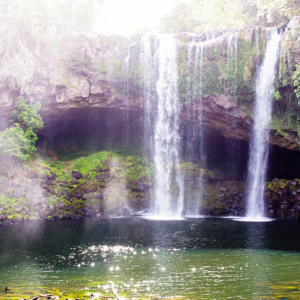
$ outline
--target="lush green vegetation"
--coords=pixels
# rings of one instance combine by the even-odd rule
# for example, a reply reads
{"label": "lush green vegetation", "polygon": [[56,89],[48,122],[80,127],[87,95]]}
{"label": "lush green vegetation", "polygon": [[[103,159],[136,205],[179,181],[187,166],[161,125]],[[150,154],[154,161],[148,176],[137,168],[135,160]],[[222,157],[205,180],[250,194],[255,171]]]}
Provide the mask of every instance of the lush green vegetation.
{"label": "lush green vegetation", "polygon": [[[148,180],[152,175],[152,170],[148,161],[141,157],[133,155],[129,156],[125,156],[111,151],[101,151],[90,155],[78,157],[72,160],[59,160],[45,159],[38,157],[29,164],[19,173],[20,177],[17,184],[10,187],[6,187],[0,197],[0,217],[4,215],[10,220],[20,220],[42,218],[50,219],[54,217],[59,218],[66,216],[72,217],[76,215],[81,216],[84,214],[82,210],[86,206],[93,210],[100,206],[102,207],[106,203],[116,210],[123,207],[126,203],[127,198],[135,199],[134,201],[141,202],[145,201],[145,191],[135,190],[139,184],[149,184]],[[82,177],[76,180],[71,173],[75,171],[80,172]],[[7,176],[0,176],[0,184],[7,182]],[[26,186],[30,186],[29,190]]]}
{"label": "lush green vegetation", "polygon": [[21,97],[19,97],[19,100],[13,112],[11,121],[13,124],[13,126],[4,130],[5,131],[0,132],[0,159],[1,163],[5,165],[7,162],[7,157],[11,157],[16,158],[21,161],[27,161],[32,158],[36,150],[35,144],[38,138],[35,132],[39,129],[42,129],[44,125],[41,117],[38,113],[41,107],[40,103],[38,102],[34,104],[30,103],[28,105],[28,101]]}
{"label": "lush green vegetation", "polygon": [[108,151],[102,151],[86,156],[81,156],[70,161],[66,161],[60,160],[51,162],[45,161],[42,162],[42,165],[49,168],[53,172],[59,175],[59,179],[64,180],[71,180],[71,171],[78,171],[82,173],[84,178],[88,178],[95,179],[96,172],[99,168],[108,169],[119,177],[126,178],[129,180],[136,182],[140,178],[146,176],[151,176],[151,171],[149,163],[147,160],[139,156],[131,155],[126,157],[120,154],[114,152]]}
{"label": "lush green vegetation", "polygon": [[296,67],[296,69],[293,75],[293,81],[294,91],[297,98],[300,99],[300,64],[297,64]]}

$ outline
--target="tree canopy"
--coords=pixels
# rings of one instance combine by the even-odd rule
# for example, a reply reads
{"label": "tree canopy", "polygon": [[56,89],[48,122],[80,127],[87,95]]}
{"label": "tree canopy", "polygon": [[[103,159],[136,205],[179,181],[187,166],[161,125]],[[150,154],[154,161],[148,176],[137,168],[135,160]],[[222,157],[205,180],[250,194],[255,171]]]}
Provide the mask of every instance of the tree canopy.
{"label": "tree canopy", "polygon": [[97,21],[97,13],[103,1],[101,0],[0,0],[0,41],[1,47],[0,54],[0,87],[7,87],[11,89],[21,89],[21,93],[30,93],[31,88],[35,78],[36,60],[36,56],[50,52],[49,57],[57,57],[60,49],[71,40],[81,35],[86,35],[91,33]]}
{"label": "tree canopy", "polygon": [[230,0],[188,0],[190,1],[180,2],[167,14],[161,19],[161,30],[164,32],[192,32],[206,30],[210,30],[232,28],[238,28],[247,25],[279,26],[287,22],[293,16],[300,15],[300,0],[246,0],[242,1]]}

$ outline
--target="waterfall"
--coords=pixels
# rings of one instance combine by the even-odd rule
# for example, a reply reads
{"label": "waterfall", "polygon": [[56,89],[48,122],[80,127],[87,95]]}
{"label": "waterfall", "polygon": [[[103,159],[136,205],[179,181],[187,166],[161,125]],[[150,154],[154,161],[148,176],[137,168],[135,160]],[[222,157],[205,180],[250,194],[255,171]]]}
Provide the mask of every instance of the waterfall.
{"label": "waterfall", "polygon": [[194,62],[195,56],[195,45],[196,45],[195,41],[196,35],[192,35],[192,40],[189,44],[188,49],[188,57],[187,68],[188,72],[187,83],[187,118],[189,122],[188,125],[187,130],[187,134],[188,138],[186,142],[186,156],[188,160],[189,161],[193,161],[194,157],[194,148],[193,150],[195,138],[194,134],[195,128],[193,121],[194,113],[193,107],[194,105],[194,87],[195,75],[194,77],[195,66]]}
{"label": "waterfall", "polygon": [[154,107],[153,107],[156,102],[155,81],[155,77],[156,69],[153,55],[152,54],[151,43],[153,40],[152,36],[146,35],[141,38],[140,45],[140,52],[141,74],[141,80],[143,96],[145,100],[144,103],[145,110],[144,125],[144,142],[145,147],[144,151],[148,157],[153,158],[153,144],[154,146],[153,137],[153,122],[152,118]]}
{"label": "waterfall", "polygon": [[[236,91],[237,93],[237,57],[238,49],[237,45],[239,32],[238,31],[234,33],[227,36],[227,77],[226,79],[227,95],[231,96],[235,101],[237,98]],[[239,154],[238,150],[230,139],[226,139],[226,149],[228,154],[226,162],[227,166],[227,172],[229,176],[236,177],[238,172],[238,167]],[[227,123],[229,125],[228,115],[226,117]]]}
{"label": "waterfall", "polygon": [[131,48],[135,45],[133,44],[132,44],[128,46],[128,54],[124,61],[124,90],[126,97],[126,114],[124,120],[126,128],[126,146],[130,145],[129,144],[130,127],[129,116],[129,101],[130,81],[130,73],[129,75],[130,68]]}
{"label": "waterfall", "polygon": [[[189,83],[188,87],[189,105],[188,116],[189,120],[194,120],[198,119],[198,126],[195,126],[192,122],[192,129],[188,131],[189,140],[188,142],[190,145],[188,154],[190,161],[199,161],[200,168],[205,168],[206,162],[204,147],[202,119],[203,107],[203,84],[204,72],[205,42],[199,43],[195,43],[195,35],[189,44],[188,53],[188,67]],[[201,204],[203,197],[203,181],[202,174],[201,172],[198,182],[199,191],[197,199],[192,199],[191,203],[187,203],[186,214],[191,216],[195,216],[199,215]],[[196,157],[193,148],[196,140],[199,140],[199,157]],[[194,108],[194,107],[198,106],[198,114]],[[205,32],[207,39],[208,41],[208,34]]]}
{"label": "waterfall", "polygon": [[227,70],[229,76],[228,81],[229,82],[228,93],[236,100],[237,80],[236,81],[237,71],[237,44],[238,32],[236,32],[236,33],[227,37],[227,63],[228,61]]}
{"label": "waterfall", "polygon": [[[145,139],[149,147],[152,160],[154,164],[155,172],[154,177],[154,185],[152,193],[152,208],[154,212],[154,218],[159,219],[169,219],[180,218],[183,208],[183,192],[184,188],[183,181],[179,166],[180,162],[180,150],[179,117],[179,105],[177,67],[177,47],[175,39],[171,36],[167,35],[157,35],[153,44],[150,36],[143,37],[141,41],[141,63],[143,92],[145,100]],[[150,50],[154,43],[154,51]]]}
{"label": "waterfall", "polygon": [[159,46],[156,53],[158,61],[158,79],[156,83],[157,99],[157,117],[155,127],[155,152],[154,156],[155,168],[155,188],[154,192],[155,202],[154,210],[156,215],[165,218],[169,218],[180,217],[183,207],[183,179],[179,168],[175,168],[175,179],[179,189],[179,194],[175,203],[172,203],[172,172],[174,168],[174,164],[178,166],[180,164],[179,155],[180,138],[179,131],[179,106],[177,68],[177,48],[175,39],[171,36],[163,35],[159,37]]}
{"label": "waterfall", "polygon": [[248,183],[250,187],[250,191],[248,197],[246,214],[246,218],[259,221],[263,219],[264,215],[264,204],[263,197],[265,180],[267,163],[269,151],[268,152],[269,132],[269,124],[271,120],[272,106],[272,98],[274,87],[275,72],[278,56],[278,48],[280,40],[280,36],[277,32],[277,29],[268,29],[267,34],[266,49],[262,65],[259,71],[256,83],[256,95],[254,111],[254,125],[252,133],[252,137],[250,143],[250,156],[248,166]]}

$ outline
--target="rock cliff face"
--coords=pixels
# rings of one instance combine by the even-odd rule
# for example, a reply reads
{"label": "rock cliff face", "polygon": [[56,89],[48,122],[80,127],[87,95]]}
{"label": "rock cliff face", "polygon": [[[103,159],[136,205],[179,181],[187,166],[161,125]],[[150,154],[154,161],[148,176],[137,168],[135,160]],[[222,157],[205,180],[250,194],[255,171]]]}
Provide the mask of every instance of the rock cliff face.
{"label": "rock cliff face", "polygon": [[[42,113],[49,121],[46,125],[51,123],[51,118],[72,109],[79,109],[91,110],[98,108],[104,111],[125,111],[134,116],[143,117],[145,101],[141,86],[140,41],[114,36],[82,40],[75,46],[61,50],[59,57],[51,57],[41,54],[36,57],[36,65],[35,80],[32,84],[31,94],[23,96],[33,102],[42,101]],[[257,69],[263,58],[265,45],[266,29],[259,27],[250,26],[240,30],[228,30],[205,33],[176,35],[178,50],[178,70],[179,90],[181,105],[180,115],[183,124],[188,122],[197,127],[200,108],[197,104],[197,96],[191,95],[190,88],[192,77],[189,53],[191,46],[205,41],[203,60],[203,93],[202,97],[203,109],[202,122],[206,131],[217,131],[226,137],[243,140],[249,140],[252,123],[252,108],[255,95],[255,76]],[[296,64],[300,62],[300,51],[299,38],[300,18],[295,16],[285,28],[277,29],[283,32],[280,53],[280,61],[278,69],[270,143],[288,149],[297,150],[300,145],[298,120],[300,117],[298,100],[294,92],[293,76],[296,70]],[[10,115],[20,91],[3,89],[0,92],[0,104],[1,128],[7,126]],[[192,61],[192,69],[198,67]],[[189,100],[194,96],[193,105]],[[194,112],[191,117],[190,111]]]}

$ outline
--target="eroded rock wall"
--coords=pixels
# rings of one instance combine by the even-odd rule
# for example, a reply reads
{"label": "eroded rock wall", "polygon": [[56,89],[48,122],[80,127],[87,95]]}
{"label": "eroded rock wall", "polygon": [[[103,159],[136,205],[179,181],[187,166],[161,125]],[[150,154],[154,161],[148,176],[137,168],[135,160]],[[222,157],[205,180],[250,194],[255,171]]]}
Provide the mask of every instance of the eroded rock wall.
{"label": "eroded rock wall", "polygon": [[[143,115],[145,102],[141,85],[140,40],[114,36],[89,39],[83,38],[69,48],[61,49],[57,57],[52,57],[42,52],[36,58],[36,66],[35,77],[30,94],[23,96],[31,101],[42,101],[42,114],[51,116],[68,109],[91,109],[95,108],[123,110],[129,111],[139,117]],[[257,68],[262,61],[265,47],[266,32],[265,28],[250,26],[239,30],[228,30],[205,33],[197,33],[197,43],[205,42],[205,51],[203,57],[203,90],[202,94],[203,110],[202,118],[204,128],[208,131],[216,130],[225,136],[231,138],[248,140],[251,132],[253,102],[255,95],[255,84]],[[282,32],[282,43],[280,51],[280,61],[276,87],[277,95],[274,99],[274,110],[270,142],[288,149],[298,150],[299,141],[298,134],[298,100],[294,94],[293,77],[295,66],[299,61],[299,17],[294,17],[285,28],[277,29]],[[176,36],[178,48],[178,64],[179,90],[181,105],[181,122],[191,122],[197,127],[200,108],[198,95],[193,95],[194,99],[191,105],[191,96],[189,92],[191,80],[191,75],[188,64],[188,53],[194,34],[181,34]],[[1,89],[0,94],[0,104],[1,128],[8,126],[10,115],[21,90],[15,90]],[[237,38],[236,53],[232,42],[232,38],[235,34]],[[127,64],[124,60],[128,55]],[[191,118],[190,110],[194,112]]]}

